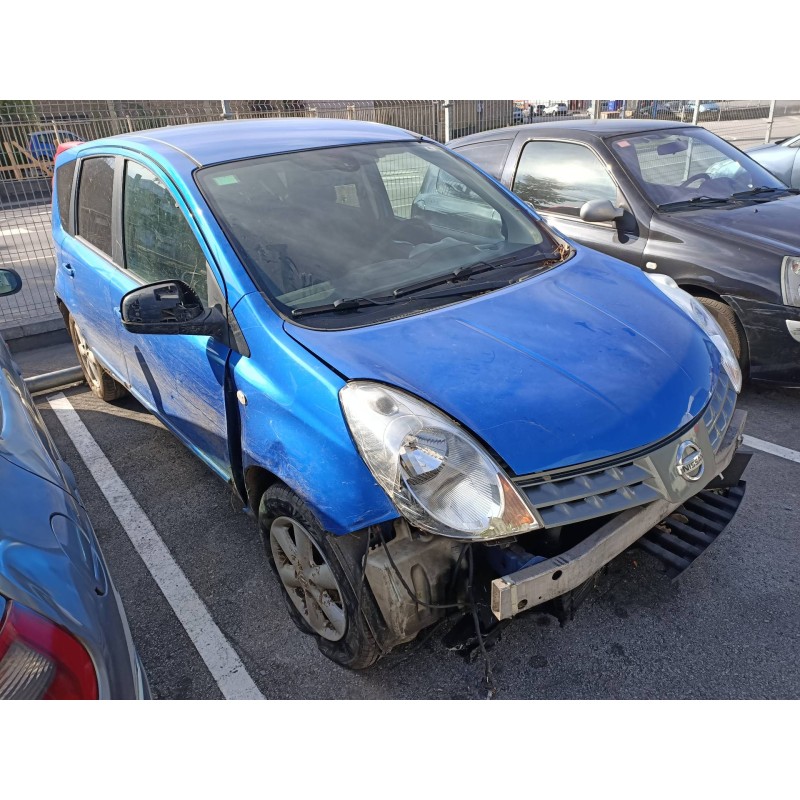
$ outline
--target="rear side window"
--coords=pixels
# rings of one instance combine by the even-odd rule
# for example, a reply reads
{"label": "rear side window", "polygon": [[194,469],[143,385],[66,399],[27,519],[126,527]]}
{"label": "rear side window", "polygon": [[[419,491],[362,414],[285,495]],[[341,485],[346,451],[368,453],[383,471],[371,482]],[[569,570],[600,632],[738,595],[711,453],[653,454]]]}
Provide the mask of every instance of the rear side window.
{"label": "rear side window", "polygon": [[182,280],[194,289],[204,305],[208,305],[207,264],[205,256],[188,222],[170,191],[160,179],[148,169],[132,161],[126,161],[123,197],[123,218],[125,267],[146,283],[168,280]]}
{"label": "rear side window", "polygon": [[58,167],[56,171],[57,203],[58,203],[60,223],[63,230],[68,233],[72,233],[72,211],[71,206],[73,182],[77,161],[73,160]]}
{"label": "rear side window", "polygon": [[78,197],[78,234],[111,258],[112,252],[112,205],[114,170],[114,157],[95,157],[84,160],[81,167]]}
{"label": "rear side window", "polygon": [[499,140],[466,145],[455,150],[458,154],[468,159],[490,175],[499,180],[501,176],[506,157],[509,151],[512,140]]}

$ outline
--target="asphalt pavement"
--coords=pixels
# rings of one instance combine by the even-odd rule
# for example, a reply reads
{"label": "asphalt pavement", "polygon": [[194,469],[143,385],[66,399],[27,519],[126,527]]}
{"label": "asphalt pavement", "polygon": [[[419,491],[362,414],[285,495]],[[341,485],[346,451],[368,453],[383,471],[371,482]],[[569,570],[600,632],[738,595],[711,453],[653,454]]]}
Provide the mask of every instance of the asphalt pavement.
{"label": "asphalt pavement", "polygon": [[[677,582],[668,580],[659,563],[641,551],[630,550],[612,563],[573,620],[562,627],[554,617],[533,611],[518,616],[489,653],[499,698],[795,698],[800,696],[800,524],[800,462],[756,451],[745,474],[748,492],[731,526]],[[270,572],[254,520],[237,510],[228,488],[132,398],[105,405],[81,385],[63,393],[150,523],[251,678],[265,698],[476,698],[486,696],[483,661],[470,662],[445,647],[439,631],[419,646],[412,644],[365,673],[351,673],[332,664],[291,624],[277,581]],[[72,468],[128,614],[132,632],[157,698],[221,698],[223,693],[61,424],[45,395],[36,399],[57,445]],[[750,411],[746,434],[800,452],[800,430],[796,423],[800,391],[748,386],[739,403]],[[16,358],[27,375],[46,364],[55,370],[75,363],[68,346],[46,352],[20,353]]]}

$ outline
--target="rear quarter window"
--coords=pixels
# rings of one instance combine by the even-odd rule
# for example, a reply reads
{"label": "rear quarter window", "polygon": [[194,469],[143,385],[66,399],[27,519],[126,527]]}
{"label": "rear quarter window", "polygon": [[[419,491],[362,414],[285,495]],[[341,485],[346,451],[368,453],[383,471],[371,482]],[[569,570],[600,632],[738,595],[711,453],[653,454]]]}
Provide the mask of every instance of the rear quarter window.
{"label": "rear quarter window", "polygon": [[64,231],[71,234],[73,233],[72,217],[72,189],[77,161],[74,160],[58,167],[56,171],[56,189],[59,217],[61,226]]}
{"label": "rear quarter window", "polygon": [[455,150],[460,155],[468,159],[490,175],[499,180],[501,176],[503,168],[512,140],[496,140],[466,145]]}
{"label": "rear quarter window", "polygon": [[78,235],[111,257],[112,253],[112,202],[115,158],[111,157],[92,157],[84,160],[81,167],[78,191]]}

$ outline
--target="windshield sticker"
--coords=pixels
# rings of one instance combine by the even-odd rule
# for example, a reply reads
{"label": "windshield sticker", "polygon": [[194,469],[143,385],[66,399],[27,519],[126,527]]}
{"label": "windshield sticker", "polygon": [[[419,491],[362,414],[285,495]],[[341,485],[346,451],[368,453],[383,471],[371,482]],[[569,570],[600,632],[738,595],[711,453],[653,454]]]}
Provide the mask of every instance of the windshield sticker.
{"label": "windshield sticker", "polygon": [[616,142],[617,146],[622,147],[626,147],[630,146],[630,143],[626,140],[623,140]]}
{"label": "windshield sticker", "polygon": [[221,186],[235,184],[240,182],[238,178],[234,175],[224,175],[222,176],[215,176],[214,180],[216,184]]}

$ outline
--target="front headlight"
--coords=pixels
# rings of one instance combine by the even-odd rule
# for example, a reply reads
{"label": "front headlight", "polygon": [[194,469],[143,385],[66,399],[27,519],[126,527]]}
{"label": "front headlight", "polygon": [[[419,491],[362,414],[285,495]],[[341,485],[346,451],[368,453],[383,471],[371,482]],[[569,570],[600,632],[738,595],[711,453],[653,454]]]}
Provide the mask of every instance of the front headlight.
{"label": "front headlight", "polygon": [[794,256],[787,256],[783,260],[782,265],[781,278],[782,294],[783,304],[791,306],[800,306],[800,257]]}
{"label": "front headlight", "polygon": [[737,393],[741,391],[742,379],[741,369],[726,335],[717,322],[704,306],[688,293],[681,289],[673,279],[665,275],[655,274],[647,274],[653,283],[682,310],[693,320],[698,324],[715,346],[720,354],[724,368]]}
{"label": "front headlight", "polygon": [[353,381],[341,389],[340,398],[345,418],[361,455],[369,469],[403,516],[416,526],[429,532],[457,538],[486,540],[526,532],[543,526],[541,521],[495,462],[469,434],[439,410],[403,391],[368,381]]}

